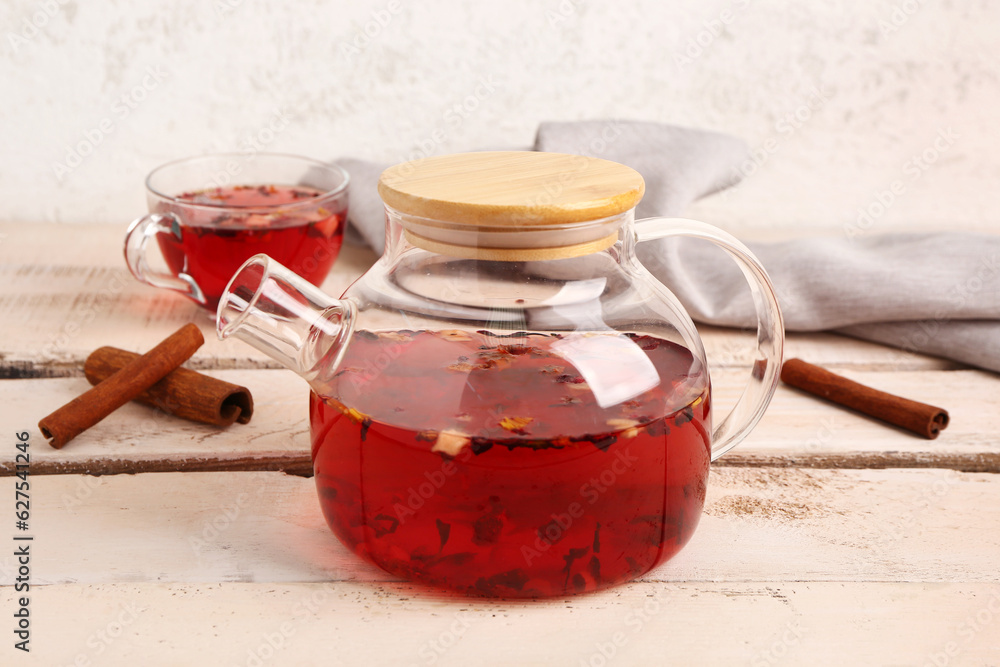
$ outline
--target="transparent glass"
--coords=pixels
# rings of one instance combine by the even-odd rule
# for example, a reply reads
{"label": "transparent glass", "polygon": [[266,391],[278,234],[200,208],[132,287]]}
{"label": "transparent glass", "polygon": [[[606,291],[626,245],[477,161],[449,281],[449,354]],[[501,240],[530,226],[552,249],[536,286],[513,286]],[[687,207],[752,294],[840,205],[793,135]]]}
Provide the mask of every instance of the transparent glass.
{"label": "transparent glass", "polygon": [[[396,575],[469,594],[496,597],[548,597],[596,590],[639,577],[669,559],[691,538],[703,506],[710,461],[739,442],[760,418],[776,386],[783,341],[782,317],[766,273],[747,248],[723,231],[696,221],[656,219],[634,222],[633,212],[558,230],[537,225],[513,235],[500,229],[460,229],[461,233],[387,209],[386,253],[339,300],[325,295],[265,256],[254,257],[233,277],[218,308],[219,334],[243,339],[302,375],[311,385],[312,458],[321,507],[332,530],[353,551]],[[636,243],[669,236],[692,236],[722,246],[747,275],[758,313],[758,360],[738,405],[713,428],[711,386],[704,350],[693,323],[677,298],[635,259]],[[446,254],[411,243],[426,228],[451,250]],[[510,260],[510,247],[527,258]],[[604,249],[580,252],[594,242]]]}
{"label": "transparent glass", "polygon": [[[148,213],[132,221],[125,236],[124,250],[126,262],[134,277],[148,285],[177,291],[214,313],[225,284],[241,264],[254,255],[264,251],[315,285],[323,283],[341,248],[347,212],[349,176],[341,168],[298,156],[268,153],[232,153],[187,158],[162,165],[150,173],[146,181]],[[155,270],[147,258],[150,242],[155,239],[167,270]]]}

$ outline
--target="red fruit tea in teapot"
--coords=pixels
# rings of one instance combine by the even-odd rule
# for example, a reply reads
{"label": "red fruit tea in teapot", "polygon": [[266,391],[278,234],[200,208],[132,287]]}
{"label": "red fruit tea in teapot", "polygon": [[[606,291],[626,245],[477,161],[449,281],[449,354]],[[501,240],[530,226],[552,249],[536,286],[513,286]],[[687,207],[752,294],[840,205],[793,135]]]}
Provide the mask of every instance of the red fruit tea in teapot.
{"label": "red fruit tea in teapot", "polygon": [[702,511],[709,465],[711,428],[707,372],[684,346],[638,334],[498,334],[457,331],[355,332],[335,378],[336,394],[326,402],[311,394],[312,455],[322,510],[336,535],[358,554],[395,575],[475,595],[510,597],[542,597],[596,590],[638,577],[674,555],[691,537]]}

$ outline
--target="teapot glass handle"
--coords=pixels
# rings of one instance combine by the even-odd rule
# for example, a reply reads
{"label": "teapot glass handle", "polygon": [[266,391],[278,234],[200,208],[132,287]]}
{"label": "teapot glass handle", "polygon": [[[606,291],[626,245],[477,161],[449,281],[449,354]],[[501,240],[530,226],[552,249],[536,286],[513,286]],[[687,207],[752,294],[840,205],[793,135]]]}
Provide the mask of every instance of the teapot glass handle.
{"label": "teapot glass handle", "polygon": [[739,443],[760,420],[776,389],[782,360],[784,337],[783,319],[772,283],[759,261],[746,246],[734,237],[715,226],[689,219],[673,218],[649,218],[636,222],[637,241],[641,242],[672,237],[689,237],[709,241],[725,250],[737,264],[749,283],[757,318],[757,349],[750,379],[733,409],[716,427],[713,434],[711,456],[713,461]]}

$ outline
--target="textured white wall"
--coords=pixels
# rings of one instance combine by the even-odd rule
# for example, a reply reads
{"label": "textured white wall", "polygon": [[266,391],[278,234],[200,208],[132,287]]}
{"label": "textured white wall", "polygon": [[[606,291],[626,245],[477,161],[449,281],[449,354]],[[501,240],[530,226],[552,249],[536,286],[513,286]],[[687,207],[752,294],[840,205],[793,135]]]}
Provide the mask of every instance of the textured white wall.
{"label": "textured white wall", "polygon": [[[439,153],[486,147],[529,146],[540,120],[615,117],[662,121],[734,133],[747,139],[759,155],[739,190],[701,202],[693,212],[736,230],[754,227],[776,231],[843,230],[896,181],[895,201],[863,231],[960,226],[996,230],[1000,208],[1000,134],[994,129],[1000,104],[998,74],[1000,3],[986,0],[782,2],[775,0],[647,0],[611,3],[582,0],[507,0],[503,2],[380,0],[289,2],[285,0],[146,0],[134,3],[111,0],[6,0],[0,7],[3,142],[0,151],[0,218],[19,221],[126,222],[144,209],[142,176],[160,162],[195,153],[239,149],[252,136],[271,149],[327,159],[347,155],[385,160],[405,159],[424,147]],[[907,162],[927,151],[927,165]]]}

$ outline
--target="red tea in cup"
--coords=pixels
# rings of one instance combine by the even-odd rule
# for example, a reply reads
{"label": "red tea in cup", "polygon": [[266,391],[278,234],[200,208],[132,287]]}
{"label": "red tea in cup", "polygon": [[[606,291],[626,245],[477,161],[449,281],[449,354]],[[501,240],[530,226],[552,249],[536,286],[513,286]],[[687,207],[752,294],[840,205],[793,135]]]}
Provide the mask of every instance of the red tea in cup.
{"label": "red tea in cup", "polygon": [[[177,195],[179,201],[219,207],[219,211],[200,207],[187,215],[187,223],[179,226],[180,236],[161,234],[156,238],[167,265],[174,274],[186,272],[196,281],[206,295],[207,307],[214,309],[227,282],[246,259],[261,252],[286,258],[289,268],[316,285],[323,282],[338,255],[343,240],[344,212],[329,211],[321,205],[309,206],[309,200],[319,199],[323,193],[314,188],[282,185],[246,186],[220,188]],[[159,212],[185,209],[172,203],[164,203]],[[277,207],[273,213],[261,212],[263,207]],[[286,211],[282,208],[288,204],[297,204]]]}
{"label": "red tea in cup", "polygon": [[[257,154],[238,173],[244,183],[201,187],[204,183],[222,181],[229,172],[219,161],[239,165],[232,156],[209,156],[172,163],[155,170],[147,181],[150,214],[133,221],[126,239],[126,259],[133,274],[144,283],[179,291],[213,312],[230,277],[250,256],[266,252],[317,286],[326,278],[339,252],[342,242],[347,210],[347,175],[339,168],[293,156]],[[145,259],[145,246],[151,236],[155,236],[169,273],[158,272],[150,268]]]}

